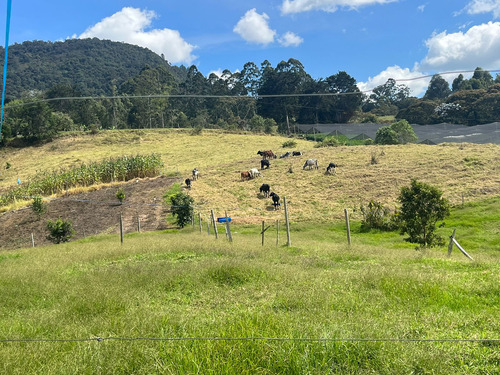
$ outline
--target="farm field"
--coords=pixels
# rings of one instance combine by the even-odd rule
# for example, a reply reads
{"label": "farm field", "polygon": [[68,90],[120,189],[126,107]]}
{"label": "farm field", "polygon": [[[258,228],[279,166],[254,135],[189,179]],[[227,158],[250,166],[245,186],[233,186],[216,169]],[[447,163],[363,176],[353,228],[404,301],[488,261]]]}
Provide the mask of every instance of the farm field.
{"label": "farm field", "polygon": [[[26,182],[39,170],[66,168],[85,162],[124,155],[159,153],[165,163],[161,177],[91,188],[76,188],[49,201],[48,215],[86,216],[76,241],[52,246],[6,245],[0,252],[0,373],[13,374],[206,374],[350,374],[369,373],[394,374],[498,374],[500,366],[500,196],[500,146],[464,144],[314,148],[311,142],[298,139],[295,148],[280,147],[289,138],[203,131],[202,135],[170,131],[111,132],[62,138],[46,145],[20,150],[2,150],[2,161],[11,163],[11,169],[2,169],[0,189],[15,187],[17,177]],[[448,258],[446,246],[417,251],[396,232],[361,232],[359,206],[375,199],[393,208],[401,186],[408,185],[411,177],[438,186],[453,204],[452,214],[438,233],[447,238],[456,227],[458,241],[475,259],[470,261],[455,248]],[[234,242],[227,241],[221,224],[219,240],[191,225],[179,231],[164,221],[168,212],[156,207],[144,222],[146,232],[134,233],[132,218],[122,245],[115,219],[120,212],[137,216],[136,206],[99,205],[87,211],[62,200],[76,198],[111,200],[119,186],[124,186],[128,202],[139,205],[155,202],[175,183],[182,183],[195,166],[202,175],[189,192],[204,220],[212,208],[219,217],[229,212]],[[5,228],[1,240],[8,242],[18,232],[40,231],[47,216],[38,222],[20,201],[3,214]],[[257,151],[268,148],[280,154],[293,149],[305,153],[300,157],[271,160],[271,168],[262,172],[265,177],[242,182],[238,172],[260,166]],[[273,211],[270,200],[259,195],[258,188],[264,181],[289,202],[292,247],[287,247],[283,210]],[[347,247],[343,208],[351,210],[352,245]],[[318,158],[320,170],[301,170],[306,158]],[[336,174],[328,177],[323,171],[330,160],[340,165]],[[262,246],[260,232],[262,219],[271,227]],[[280,243],[276,246],[274,221],[280,220]]]}

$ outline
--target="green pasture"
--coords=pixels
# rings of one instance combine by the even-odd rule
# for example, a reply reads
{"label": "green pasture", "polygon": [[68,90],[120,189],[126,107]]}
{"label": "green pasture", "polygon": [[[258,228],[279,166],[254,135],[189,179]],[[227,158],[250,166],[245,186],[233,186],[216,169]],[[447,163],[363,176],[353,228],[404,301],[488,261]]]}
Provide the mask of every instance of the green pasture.
{"label": "green pasture", "polygon": [[447,235],[456,227],[456,238],[475,259],[471,262],[457,250],[448,259],[446,246],[418,251],[399,234],[374,231],[361,233],[356,219],[352,223],[352,246],[346,244],[345,224],[339,221],[329,223],[291,222],[291,247],[287,247],[284,222],[280,226],[280,243],[276,246],[275,227],[266,232],[265,245],[261,246],[260,225],[232,225],[233,243],[226,240],[223,225],[219,227],[220,239],[190,226],[181,230],[127,234],[122,245],[117,235],[103,235],[58,245],[0,252],[0,373],[11,374],[433,374],[498,374],[500,365],[500,269],[498,240],[500,199],[495,198],[454,208],[440,234]]}

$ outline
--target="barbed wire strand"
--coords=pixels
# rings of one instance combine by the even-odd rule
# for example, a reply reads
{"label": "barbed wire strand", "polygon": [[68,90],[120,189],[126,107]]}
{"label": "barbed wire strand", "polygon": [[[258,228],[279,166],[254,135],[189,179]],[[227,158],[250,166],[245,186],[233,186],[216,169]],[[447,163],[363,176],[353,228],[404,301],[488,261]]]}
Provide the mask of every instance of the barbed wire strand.
{"label": "barbed wire strand", "polygon": [[275,337],[162,337],[121,337],[112,336],[108,337],[80,338],[67,339],[33,338],[7,339],[0,339],[0,343],[31,342],[88,342],[95,341],[100,342],[113,340],[114,341],[254,341],[309,342],[439,342],[462,343],[470,342],[475,343],[500,343],[500,339],[484,339],[436,338],[344,338],[297,338]]}

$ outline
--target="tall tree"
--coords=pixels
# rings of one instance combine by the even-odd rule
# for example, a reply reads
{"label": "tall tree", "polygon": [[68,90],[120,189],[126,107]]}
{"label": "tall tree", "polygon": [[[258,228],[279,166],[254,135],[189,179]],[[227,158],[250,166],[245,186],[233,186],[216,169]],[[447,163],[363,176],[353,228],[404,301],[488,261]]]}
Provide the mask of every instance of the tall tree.
{"label": "tall tree", "polygon": [[451,94],[451,90],[447,81],[438,74],[433,76],[430,82],[427,90],[423,98],[427,100],[445,99],[447,97]]}

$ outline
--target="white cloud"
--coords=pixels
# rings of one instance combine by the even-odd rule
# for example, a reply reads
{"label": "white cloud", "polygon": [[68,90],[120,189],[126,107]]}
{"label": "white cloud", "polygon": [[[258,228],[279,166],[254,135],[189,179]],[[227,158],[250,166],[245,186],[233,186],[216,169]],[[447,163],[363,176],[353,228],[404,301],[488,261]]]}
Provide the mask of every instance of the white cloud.
{"label": "white cloud", "polygon": [[500,0],[472,0],[464,9],[470,14],[476,14],[487,13],[492,12],[495,18],[500,18]]}
{"label": "white cloud", "polygon": [[500,62],[500,56],[498,52],[500,49],[500,22],[488,22],[487,24],[483,24],[472,27],[465,32],[458,32],[449,34],[445,31],[431,36],[425,43],[428,48],[427,56],[423,60],[420,65],[423,70],[429,70],[442,71],[466,69],[474,69],[479,66],[485,69],[499,68]]}
{"label": "white cloud", "polygon": [[280,37],[278,41],[282,45],[286,47],[292,46],[296,47],[303,43],[304,39],[292,32],[286,32],[285,34]]}
{"label": "white cloud", "polygon": [[423,12],[424,12],[425,8],[427,4],[423,4],[417,7],[417,9],[418,11]]}
{"label": "white cloud", "polygon": [[400,0],[284,0],[281,7],[282,13],[286,14],[293,13],[299,13],[309,11],[318,10],[328,12],[335,12],[340,8],[357,9],[363,6],[378,4],[385,4],[398,1]]}
{"label": "white cloud", "polygon": [[245,13],[245,15],[241,18],[233,29],[233,31],[241,36],[245,40],[250,43],[253,43],[266,45],[273,42],[277,31],[270,29],[268,22],[269,18],[266,13],[258,14],[255,8],[253,8]]}
{"label": "white cloud", "polygon": [[395,65],[387,68],[383,71],[374,77],[369,77],[368,82],[358,82],[357,87],[364,92],[369,91],[376,87],[384,84],[391,78],[397,81],[397,84],[404,84],[410,88],[412,96],[419,96],[425,92],[430,81],[430,77],[425,77],[426,75],[416,70],[417,66],[412,70]]}
{"label": "white cloud", "polygon": [[183,63],[190,64],[197,58],[192,53],[196,47],[186,42],[180,35],[179,31],[168,29],[153,29],[148,31],[144,30],[151,25],[153,19],[157,17],[155,12],[125,6],[122,10],[90,27],[77,38],[91,38],[93,37],[128,43],[148,48],[159,55],[164,54],[166,60],[172,63]]}

